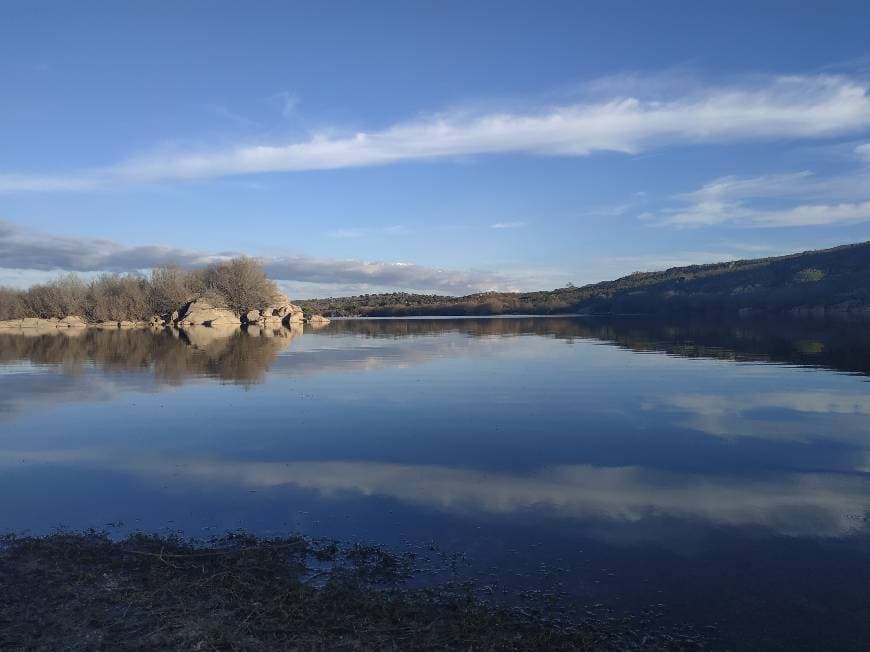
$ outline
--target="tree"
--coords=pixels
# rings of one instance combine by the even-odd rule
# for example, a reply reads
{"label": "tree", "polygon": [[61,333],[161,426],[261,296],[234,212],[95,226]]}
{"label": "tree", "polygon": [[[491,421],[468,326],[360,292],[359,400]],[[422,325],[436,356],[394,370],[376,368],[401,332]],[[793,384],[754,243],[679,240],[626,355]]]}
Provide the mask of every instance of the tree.
{"label": "tree", "polygon": [[204,290],[201,274],[183,270],[176,266],[164,266],[152,270],[149,288],[149,304],[151,313],[157,315],[167,315],[178,309]]}
{"label": "tree", "polygon": [[227,308],[239,315],[253,309],[263,309],[276,301],[280,293],[274,282],[268,279],[262,267],[256,260],[244,256],[229,261],[210,265],[203,272],[203,283],[206,290],[213,290],[223,297]]}

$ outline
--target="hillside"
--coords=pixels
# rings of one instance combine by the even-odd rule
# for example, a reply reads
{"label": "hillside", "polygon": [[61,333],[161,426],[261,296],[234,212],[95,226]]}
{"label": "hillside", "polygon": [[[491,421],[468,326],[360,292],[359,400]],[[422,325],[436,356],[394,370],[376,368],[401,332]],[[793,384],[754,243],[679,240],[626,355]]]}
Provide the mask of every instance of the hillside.
{"label": "hillside", "polygon": [[317,313],[332,317],[349,316],[406,316],[587,313],[596,314],[726,313],[747,312],[818,314],[829,312],[870,312],[870,241],[823,250],[803,252],[784,256],[672,268],[656,272],[639,272],[614,280],[584,286],[525,293],[502,293],[490,292],[458,297],[401,293],[378,294],[296,301],[308,313]]}

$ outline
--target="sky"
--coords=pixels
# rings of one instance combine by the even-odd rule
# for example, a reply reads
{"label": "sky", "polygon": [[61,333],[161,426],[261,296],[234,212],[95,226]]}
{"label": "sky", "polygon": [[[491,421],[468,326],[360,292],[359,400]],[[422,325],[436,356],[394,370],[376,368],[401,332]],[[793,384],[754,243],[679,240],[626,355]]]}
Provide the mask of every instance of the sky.
{"label": "sky", "polygon": [[257,257],[291,297],[336,296],[379,291],[418,291],[460,295],[479,291],[549,289],[679,265],[768,256],[870,239],[870,2],[487,2],[161,2],[60,2],[8,0],[0,5],[0,285],[25,286],[65,273],[140,273],[167,262],[192,267],[240,254]]}

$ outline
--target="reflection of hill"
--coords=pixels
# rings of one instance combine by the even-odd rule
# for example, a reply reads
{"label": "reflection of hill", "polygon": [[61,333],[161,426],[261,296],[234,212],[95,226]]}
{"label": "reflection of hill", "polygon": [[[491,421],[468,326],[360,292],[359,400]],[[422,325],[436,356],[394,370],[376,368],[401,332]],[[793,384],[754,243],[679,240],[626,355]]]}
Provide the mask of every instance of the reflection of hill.
{"label": "reflection of hill", "polygon": [[756,319],[708,320],[688,318],[671,320],[641,317],[603,318],[555,318],[416,319],[410,320],[334,320],[326,336],[360,334],[375,338],[392,338],[433,335],[449,331],[476,336],[513,336],[534,335],[566,339],[598,339],[637,352],[661,352],[682,357],[702,357],[728,360],[784,363],[818,367],[870,375],[870,323],[865,321],[776,319]]}
{"label": "reflection of hill", "polygon": [[292,328],[264,329],[249,333],[237,327],[227,328],[196,327],[185,330],[78,330],[75,337],[68,336],[65,330],[25,335],[0,333],[0,362],[23,360],[39,365],[61,365],[67,373],[77,373],[85,365],[92,364],[110,371],[152,370],[158,382],[179,383],[190,376],[206,376],[244,384],[260,382],[277,356],[302,331],[299,326]]}
{"label": "reflection of hill", "polygon": [[[287,362],[295,373],[422,362],[435,355],[448,356],[468,354],[462,338],[437,339],[432,337],[452,333],[473,337],[538,336],[567,340],[584,339],[600,340],[637,352],[661,352],[676,356],[796,364],[870,375],[870,330],[866,322],[790,320],[669,320],[642,318],[551,318],[426,319],[337,321],[314,335],[320,342],[341,342],[343,338],[356,336],[396,342],[382,342],[373,348],[344,343],[337,349],[322,347],[300,350]],[[0,333],[0,363],[25,360],[34,364],[61,365],[67,373],[74,373],[88,363],[112,371],[152,370],[158,382],[179,383],[189,376],[203,376],[246,384],[259,382],[293,338],[301,333],[301,325],[293,328],[257,329],[195,327],[184,330],[75,330],[73,337],[65,330],[31,335]]]}

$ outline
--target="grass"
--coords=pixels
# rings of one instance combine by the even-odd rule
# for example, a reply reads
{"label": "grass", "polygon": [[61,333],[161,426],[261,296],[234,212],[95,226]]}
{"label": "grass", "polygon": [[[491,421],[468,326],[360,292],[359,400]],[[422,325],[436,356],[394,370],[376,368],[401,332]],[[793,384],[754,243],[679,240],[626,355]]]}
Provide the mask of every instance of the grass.
{"label": "grass", "polygon": [[395,555],[378,547],[340,544],[295,537],[268,539],[233,533],[204,543],[139,533],[117,541],[101,532],[89,532],[32,537],[5,536],[0,542],[0,649],[85,649],[300,650],[488,650],[701,649],[704,644],[690,632],[649,631],[633,622],[591,613],[579,618],[551,604],[514,607],[492,605],[474,596],[472,588],[450,585],[409,589],[407,581],[413,574],[413,557]]}

